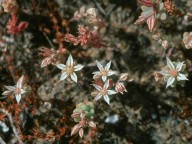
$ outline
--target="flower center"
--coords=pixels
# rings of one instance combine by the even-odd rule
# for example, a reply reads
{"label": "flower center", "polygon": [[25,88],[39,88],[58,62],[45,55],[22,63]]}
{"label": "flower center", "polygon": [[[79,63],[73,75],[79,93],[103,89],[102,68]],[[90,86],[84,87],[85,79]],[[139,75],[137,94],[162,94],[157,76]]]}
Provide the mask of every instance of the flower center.
{"label": "flower center", "polygon": [[74,70],[75,69],[71,66],[67,66],[66,71],[68,74],[72,74]]}
{"label": "flower center", "polygon": [[178,71],[173,69],[174,70],[170,70],[169,72],[171,76],[176,77],[178,75]]}
{"label": "flower center", "polygon": [[107,76],[108,71],[104,69],[101,71],[101,75],[103,76]]}
{"label": "flower center", "polygon": [[101,91],[102,96],[103,95],[107,95],[108,92],[106,91],[108,90],[103,88]]}
{"label": "flower center", "polygon": [[15,94],[20,94],[20,88],[15,88],[14,90]]}

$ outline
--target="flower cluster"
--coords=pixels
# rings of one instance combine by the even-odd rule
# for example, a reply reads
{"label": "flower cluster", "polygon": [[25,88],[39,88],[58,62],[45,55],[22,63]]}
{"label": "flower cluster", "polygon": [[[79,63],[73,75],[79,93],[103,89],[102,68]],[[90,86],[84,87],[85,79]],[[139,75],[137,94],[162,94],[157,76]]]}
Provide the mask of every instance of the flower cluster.
{"label": "flower cluster", "polygon": [[161,18],[159,19],[164,20],[166,19],[166,15],[163,11],[164,8],[164,4],[160,1],[162,0],[138,0],[138,3],[141,4],[142,13],[141,14],[137,20],[136,20],[134,24],[142,24],[146,22],[150,31],[152,32],[155,27],[157,20],[157,19]]}
{"label": "flower cluster", "polygon": [[72,128],[71,135],[73,135],[77,133],[78,132],[79,132],[79,136],[82,138],[84,134],[84,128],[88,127],[89,126],[93,128],[96,128],[96,125],[94,121],[93,120],[93,116],[95,112],[94,111],[94,106],[92,102],[85,101],[82,103],[77,104],[75,110],[74,110],[72,115],[71,116],[74,120],[74,121],[78,123],[79,124],[77,124]]}
{"label": "flower cluster", "polygon": [[74,18],[73,16],[72,20],[79,20],[83,18],[84,16],[88,21],[88,23],[92,24],[94,27],[94,29],[98,29],[100,27],[104,26],[104,24],[102,20],[98,15],[97,10],[94,8],[89,8],[86,10],[84,6],[83,7],[82,6],[78,12],[77,10],[74,14]]}
{"label": "flower cluster", "polygon": [[[95,102],[103,97],[105,101],[109,104],[110,104],[110,101],[109,96],[118,93],[122,93],[127,91],[125,87],[123,82],[127,79],[128,74],[126,73],[121,74],[117,82],[116,83],[112,80],[114,79],[109,79],[109,77],[115,74],[116,74],[116,72],[111,70],[110,71],[111,61],[107,63],[105,67],[100,64],[96,59],[97,66],[99,70],[100,71],[93,72],[94,76],[93,75],[94,82],[95,80],[94,84],[92,84],[96,90],[90,94],[94,97]],[[110,88],[115,87],[115,90],[114,90]]]}
{"label": "flower cluster", "polygon": [[166,56],[167,62],[167,64],[164,68],[163,67],[161,71],[157,72],[154,73],[156,81],[157,81],[162,78],[167,82],[166,87],[166,88],[170,86],[173,86],[177,83],[175,82],[179,82],[185,80],[189,80],[186,78],[185,67],[186,67],[184,63],[185,62],[173,62],[167,57]]}
{"label": "flower cluster", "polygon": [[78,25],[78,36],[75,36],[71,34],[66,34],[65,37],[65,41],[68,42],[73,43],[73,45],[80,45],[82,46],[87,45],[95,47],[101,47],[102,45],[98,31],[98,28],[102,27],[103,25],[102,19],[97,16],[97,12],[95,8],[89,8],[85,13],[85,9],[83,8],[82,7],[79,13],[77,12],[75,13],[75,17],[77,17],[77,19],[82,17],[82,15],[87,17],[86,18],[88,19],[89,27],[88,26]]}
{"label": "flower cluster", "polygon": [[83,46],[86,45],[90,45],[94,47],[101,47],[102,43],[101,45],[101,41],[98,33],[96,30],[90,30],[89,27],[84,27],[86,26],[79,25],[78,28],[78,33],[79,35],[77,37],[71,34],[66,34],[65,37],[65,41],[68,42],[73,43],[73,45],[79,45]]}

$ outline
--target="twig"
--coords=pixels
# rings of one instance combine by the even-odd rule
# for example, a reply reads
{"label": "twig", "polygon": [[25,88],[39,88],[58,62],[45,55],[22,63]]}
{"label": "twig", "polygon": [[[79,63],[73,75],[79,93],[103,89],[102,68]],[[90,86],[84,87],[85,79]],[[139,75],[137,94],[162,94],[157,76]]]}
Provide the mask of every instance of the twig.
{"label": "twig", "polygon": [[45,37],[52,48],[55,48],[53,44],[46,34],[45,32],[42,32]]}
{"label": "twig", "polygon": [[0,136],[0,144],[6,144],[2,138]]}
{"label": "twig", "polygon": [[105,11],[100,5],[101,4],[99,4],[94,0],[92,0],[100,11],[104,16],[106,16],[106,12]]}
{"label": "twig", "polygon": [[24,144],[20,138],[19,134],[18,133],[16,128],[13,123],[13,119],[12,116],[7,110],[0,108],[0,111],[8,116],[12,129],[19,143],[20,144]]}

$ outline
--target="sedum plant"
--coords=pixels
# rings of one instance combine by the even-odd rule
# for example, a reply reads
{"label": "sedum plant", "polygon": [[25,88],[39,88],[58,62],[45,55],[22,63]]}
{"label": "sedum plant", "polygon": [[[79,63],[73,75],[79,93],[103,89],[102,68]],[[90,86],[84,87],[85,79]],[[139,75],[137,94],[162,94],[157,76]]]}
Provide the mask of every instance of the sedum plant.
{"label": "sedum plant", "polygon": [[157,19],[165,20],[166,19],[166,15],[163,9],[164,9],[164,4],[160,1],[162,0],[139,0],[138,3],[141,4],[142,13],[141,14],[137,20],[136,20],[134,24],[142,24],[146,22],[150,31],[152,32],[155,27],[156,23],[157,23]]}
{"label": "sedum plant", "polygon": [[71,135],[73,135],[77,133],[79,133],[79,136],[82,138],[84,134],[84,128],[89,127],[96,128],[96,124],[93,122],[93,118],[95,111],[94,112],[94,107],[93,103],[85,100],[83,103],[81,103],[77,104],[75,109],[74,110],[72,115],[71,116],[74,120],[74,121],[78,123],[79,124],[77,124],[72,128]]}

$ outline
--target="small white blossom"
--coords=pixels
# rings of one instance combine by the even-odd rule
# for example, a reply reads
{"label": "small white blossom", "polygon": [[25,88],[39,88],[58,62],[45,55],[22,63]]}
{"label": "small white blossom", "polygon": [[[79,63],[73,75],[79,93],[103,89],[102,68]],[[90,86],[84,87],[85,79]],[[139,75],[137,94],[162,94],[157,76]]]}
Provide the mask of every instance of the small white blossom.
{"label": "small white blossom", "polygon": [[92,92],[96,95],[94,99],[96,101],[103,97],[105,101],[109,104],[110,104],[110,100],[108,96],[111,95],[115,94],[117,93],[113,90],[108,90],[109,86],[109,80],[107,80],[107,81],[104,85],[103,87],[99,86],[100,85],[93,84],[93,85],[96,89],[98,91]]}
{"label": "small white blossom", "polygon": [[71,77],[71,79],[77,83],[77,75],[75,73],[76,71],[80,71],[84,66],[80,64],[74,65],[73,59],[71,55],[72,54],[70,54],[66,63],[66,65],[62,64],[56,64],[57,67],[62,70],[62,74],[61,75],[60,80],[64,80],[65,79],[69,76]]}
{"label": "small white blossom", "polygon": [[166,56],[167,61],[167,65],[166,68],[159,72],[161,74],[165,77],[167,81],[166,88],[170,86],[174,83],[175,80],[179,81],[184,80],[188,80],[185,75],[181,73],[181,72],[184,62],[179,62],[175,63],[171,62],[171,60],[167,57]]}
{"label": "small white blossom", "polygon": [[106,82],[107,78],[107,76],[111,76],[111,75],[115,74],[115,71],[110,70],[111,62],[111,61],[107,63],[105,67],[103,67],[96,59],[97,67],[98,67],[100,71],[93,72],[94,76],[92,77],[100,77],[101,75],[103,82]]}
{"label": "small white blossom", "polygon": [[19,80],[17,82],[15,86],[6,86],[4,87],[9,90],[4,91],[2,94],[3,95],[7,95],[14,94],[16,99],[17,103],[19,103],[21,99],[21,95],[25,93],[26,91],[23,89],[22,89],[24,78],[24,76],[21,76]]}

